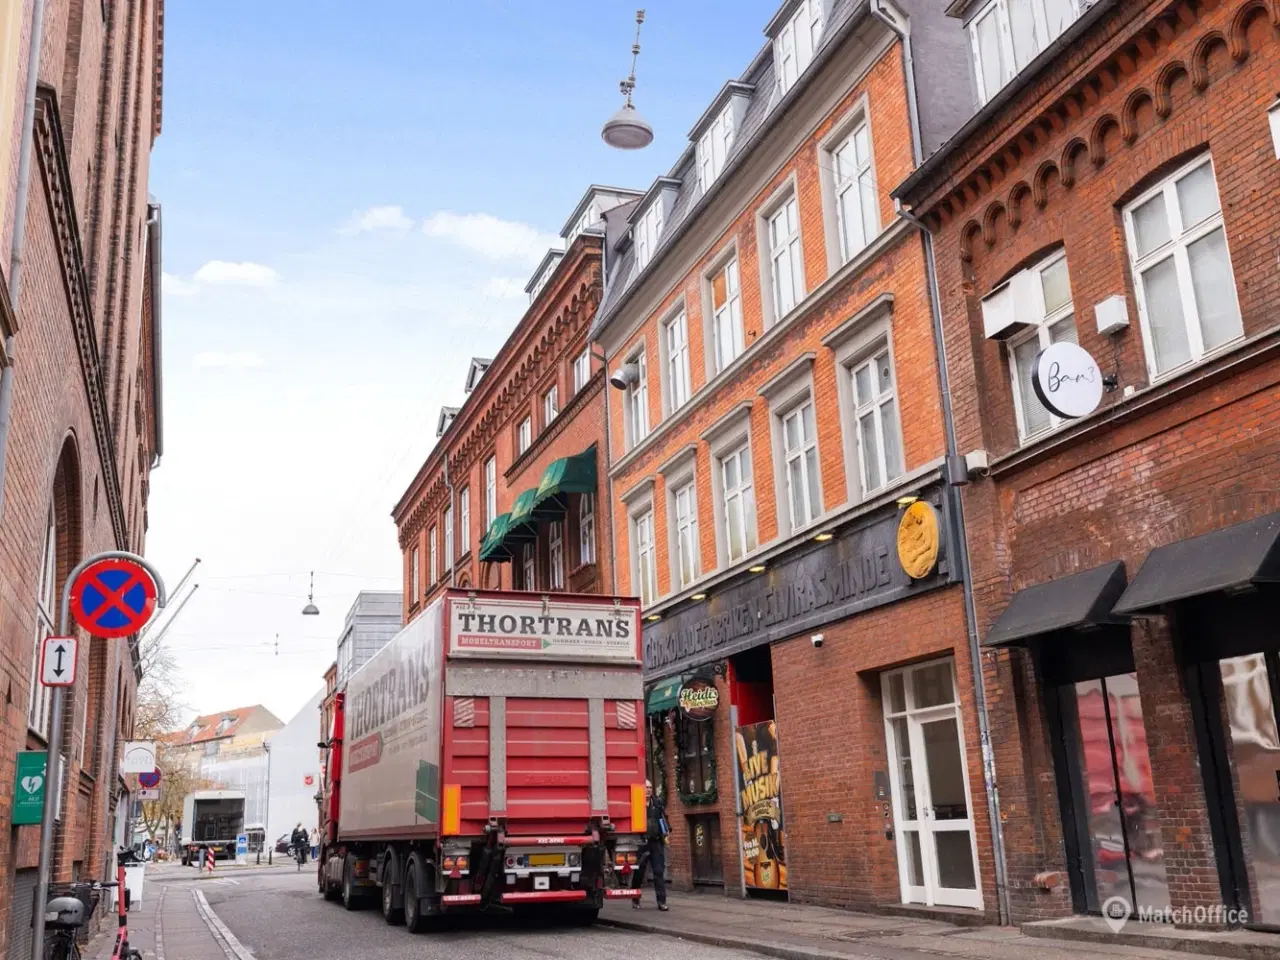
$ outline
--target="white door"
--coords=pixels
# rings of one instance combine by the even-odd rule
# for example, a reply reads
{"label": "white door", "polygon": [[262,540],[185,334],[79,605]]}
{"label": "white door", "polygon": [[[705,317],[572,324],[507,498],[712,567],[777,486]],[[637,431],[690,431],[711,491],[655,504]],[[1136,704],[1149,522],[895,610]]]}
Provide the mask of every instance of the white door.
{"label": "white door", "polygon": [[982,900],[977,878],[976,849],[961,722],[957,700],[953,661],[946,659],[882,674],[882,690],[891,780],[897,849],[903,902],[982,908]]}

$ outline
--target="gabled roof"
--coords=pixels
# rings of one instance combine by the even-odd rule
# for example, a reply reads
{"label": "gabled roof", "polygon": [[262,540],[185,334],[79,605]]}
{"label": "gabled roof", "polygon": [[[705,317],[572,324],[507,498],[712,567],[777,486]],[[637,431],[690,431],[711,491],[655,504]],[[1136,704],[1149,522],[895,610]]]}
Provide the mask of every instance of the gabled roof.
{"label": "gabled roof", "polygon": [[634,198],[641,195],[642,191],[629,188],[592,184],[587,188],[582,197],[565,222],[560,235],[564,237],[568,235],[577,221],[595,198],[602,194],[612,195],[620,202],[625,202],[627,198]]}
{"label": "gabled roof", "polygon": [[461,408],[445,406],[441,408],[438,421],[437,430],[437,438],[442,437],[447,429],[459,412]]}
{"label": "gabled roof", "polygon": [[468,394],[473,391],[481,376],[485,373],[492,362],[492,358],[472,358],[470,365],[464,390]]}
{"label": "gabled roof", "polygon": [[278,729],[284,725],[268,710],[259,704],[199,716],[183,729],[166,734],[161,738],[167,743],[173,745],[195,744],[234,737],[252,721],[259,721],[252,725],[259,729]]}
{"label": "gabled roof", "polygon": [[523,290],[531,296],[538,283],[546,277],[552,269],[555,262],[563,258],[567,251],[551,248],[546,253]]}

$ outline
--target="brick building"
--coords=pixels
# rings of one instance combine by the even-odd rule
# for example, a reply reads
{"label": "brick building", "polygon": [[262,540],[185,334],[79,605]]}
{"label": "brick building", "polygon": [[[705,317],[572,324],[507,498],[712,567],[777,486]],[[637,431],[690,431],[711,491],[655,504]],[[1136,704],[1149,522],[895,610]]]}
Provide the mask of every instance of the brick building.
{"label": "brick building", "polygon": [[[0,306],[13,382],[11,426],[6,446],[0,549],[0,685],[6,691],[0,725],[0,953],[26,956],[38,852],[39,824],[13,825],[16,754],[44,750],[50,722],[48,693],[34,678],[36,643],[56,629],[58,597],[69,573],[83,557],[105,549],[144,549],[149,474],[161,452],[160,361],[160,210],[147,194],[149,154],[160,125],[164,4],[159,0],[110,3],[50,2],[44,5],[28,184],[23,194],[19,182],[34,2],[22,0],[0,5],[0,286],[7,293],[20,261],[19,295]],[[55,845],[54,879],[104,876],[115,844],[122,842],[128,795],[118,772],[119,745],[131,733],[138,666],[125,641],[82,643],[77,684],[66,699],[64,791]],[[9,256],[20,225],[19,208],[26,213],[18,261]]]}
{"label": "brick building", "polygon": [[1226,905],[1247,910],[1252,923],[1280,924],[1276,710],[1280,561],[1280,326],[1276,236],[1280,225],[1280,4],[1255,0],[1041,2],[959,1],[950,10],[973,43],[981,111],[895,193],[933,231],[959,447],[980,472],[963,496],[1006,847],[1009,909],[1013,920],[1096,912],[1112,897],[1151,908]]}
{"label": "brick building", "polygon": [[607,234],[637,196],[635,191],[593,186],[586,193],[561,232],[567,249],[549,251],[529,283],[530,306],[494,359],[474,359],[466,379],[466,399],[460,407],[441,410],[438,443],[393,511],[404,560],[404,614],[406,623],[445,586],[547,591],[608,592],[614,590],[610,518],[598,505],[607,502],[604,465],[607,461],[605,376],[586,339],[602,295],[602,257]]}
{"label": "brick building", "polygon": [[665,793],[673,831],[671,872],[677,885],[723,885],[727,894],[784,890],[796,900],[863,906],[907,902],[993,912],[995,888],[980,733],[952,488],[945,483],[948,450],[922,235],[896,212],[888,191],[965,120],[972,106],[968,90],[952,79],[966,70],[967,41],[934,3],[786,2],[766,28],[767,43],[739,78],[726,83],[691,131],[687,150],[630,211],[629,230],[616,246],[593,336],[604,350],[615,386],[610,414],[611,478],[619,590],[642,598],[652,777]]}

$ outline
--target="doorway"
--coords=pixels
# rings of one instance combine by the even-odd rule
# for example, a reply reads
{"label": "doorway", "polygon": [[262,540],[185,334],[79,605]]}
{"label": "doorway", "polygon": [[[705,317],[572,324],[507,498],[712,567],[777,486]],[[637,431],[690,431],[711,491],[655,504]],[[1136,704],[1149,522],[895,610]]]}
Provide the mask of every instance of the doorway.
{"label": "doorway", "polygon": [[723,885],[724,880],[721,847],[720,822],[718,814],[700,814],[688,818],[693,883],[699,885]]}
{"label": "doorway", "polygon": [[982,899],[977,880],[975,835],[953,661],[944,659],[882,674],[882,695],[890,769],[898,863],[903,902],[982,908]]}

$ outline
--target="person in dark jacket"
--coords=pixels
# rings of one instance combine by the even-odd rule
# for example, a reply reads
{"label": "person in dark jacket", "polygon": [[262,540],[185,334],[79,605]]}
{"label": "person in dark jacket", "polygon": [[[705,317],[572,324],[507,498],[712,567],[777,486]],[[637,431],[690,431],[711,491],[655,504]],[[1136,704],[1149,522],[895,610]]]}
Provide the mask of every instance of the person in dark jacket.
{"label": "person in dark jacket", "polygon": [[310,846],[308,834],[299,821],[291,834],[291,850],[294,856],[304,860],[308,856]]}
{"label": "person in dark jacket", "polygon": [[[654,795],[651,781],[646,780],[645,786],[647,802],[647,823],[644,841],[640,853],[635,884],[638,889],[643,889],[646,866],[653,870],[653,880],[658,909],[662,911],[668,911],[665,875],[665,849],[668,842],[669,829],[664,808],[660,799]],[[633,899],[633,907],[638,910],[641,904],[640,897]]]}

